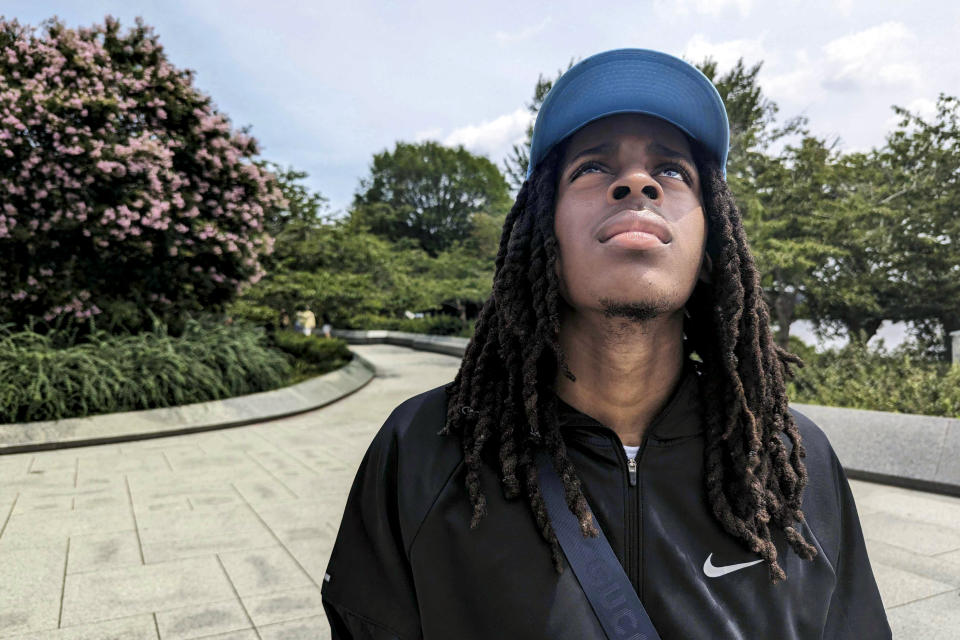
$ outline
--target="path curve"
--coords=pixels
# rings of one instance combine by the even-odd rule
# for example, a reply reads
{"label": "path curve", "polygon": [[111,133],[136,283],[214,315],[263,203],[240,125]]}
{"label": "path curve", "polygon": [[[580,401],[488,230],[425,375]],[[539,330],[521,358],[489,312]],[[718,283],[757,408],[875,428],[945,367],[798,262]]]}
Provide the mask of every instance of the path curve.
{"label": "path curve", "polygon": [[[394,407],[407,398],[453,379],[460,363],[457,357],[382,344],[350,346],[377,366],[377,377],[356,393],[319,410],[284,419],[216,431],[119,444],[0,456],[0,638],[63,640],[213,638],[229,640],[288,638],[330,638],[320,602],[319,587],[353,476],[373,436]],[[960,623],[960,499],[851,480],[875,573],[896,637],[947,639]]]}

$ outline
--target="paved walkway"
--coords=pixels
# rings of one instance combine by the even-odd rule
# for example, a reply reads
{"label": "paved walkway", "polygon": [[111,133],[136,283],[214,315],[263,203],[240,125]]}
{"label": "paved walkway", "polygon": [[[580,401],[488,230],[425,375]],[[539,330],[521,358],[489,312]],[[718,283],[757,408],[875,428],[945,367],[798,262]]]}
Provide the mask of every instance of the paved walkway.
{"label": "paved walkway", "polygon": [[[318,589],[354,472],[374,432],[397,404],[411,395],[454,379],[458,358],[386,345],[353,347],[378,366],[378,377],[355,394],[315,412],[259,425],[131,443],[0,457],[0,638],[71,640],[216,638],[222,640],[329,638]],[[874,568],[896,637],[915,639],[957,639],[960,626],[960,499],[852,481]]]}

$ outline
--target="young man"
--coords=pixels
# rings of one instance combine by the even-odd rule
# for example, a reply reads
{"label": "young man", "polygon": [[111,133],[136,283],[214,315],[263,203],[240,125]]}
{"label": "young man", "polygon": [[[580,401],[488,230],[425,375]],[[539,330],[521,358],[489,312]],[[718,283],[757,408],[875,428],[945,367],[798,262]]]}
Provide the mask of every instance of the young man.
{"label": "young man", "polygon": [[601,639],[607,636],[560,546],[544,501],[535,455],[546,451],[562,481],[567,505],[587,537],[601,529],[661,639],[883,639],[891,636],[869,561],[852,495],[842,468],[820,428],[787,405],[784,379],[801,360],[773,343],[756,268],[724,176],[729,134],[726,112],[716,89],[698,70],[677,58],[649,50],[623,49],[588,57],[561,77],[544,101],[535,125],[528,176],[506,221],[495,268],[493,294],[485,303],[455,380],[402,402],[391,414],[368,449],[351,490],[323,585],[323,602],[335,640]]}

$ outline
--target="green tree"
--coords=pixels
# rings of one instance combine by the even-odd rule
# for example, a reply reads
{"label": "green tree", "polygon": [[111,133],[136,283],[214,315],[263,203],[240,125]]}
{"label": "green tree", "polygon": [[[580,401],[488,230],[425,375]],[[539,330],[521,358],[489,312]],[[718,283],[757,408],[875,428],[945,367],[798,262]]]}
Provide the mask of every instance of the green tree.
{"label": "green tree", "polygon": [[[817,180],[826,178],[828,151],[822,142],[808,137],[805,118],[795,117],[778,126],[776,117],[780,109],[775,102],[765,96],[757,80],[763,62],[748,66],[741,57],[729,70],[721,73],[717,64],[711,57],[695,64],[716,87],[727,111],[731,137],[727,163],[727,180],[742,215],[745,229],[762,278],[761,282],[765,297],[777,323],[776,339],[784,348],[788,345],[789,329],[797,314],[799,302],[810,285],[814,269],[827,258],[828,248],[821,245],[818,239],[824,237],[815,213],[824,196]],[[778,156],[770,152],[771,144],[791,136],[800,136],[799,144],[787,145]]]}
{"label": "green tree", "polygon": [[139,19],[126,31],[109,15],[102,24],[72,30],[54,18],[37,29],[0,18],[0,289],[0,321],[22,327],[34,324],[43,332],[74,323],[85,336],[93,327],[130,333],[149,328],[155,315],[178,336],[188,313],[220,310],[244,288],[264,275],[260,259],[270,253],[270,237],[264,232],[263,219],[284,204],[273,176],[256,164],[260,150],[245,128],[237,129],[194,84],[193,72],[172,66],[154,30]]}
{"label": "green tree", "polygon": [[432,141],[415,144],[398,142],[393,151],[385,151],[374,156],[369,176],[361,181],[360,190],[355,196],[350,218],[353,223],[368,228],[372,233],[392,239],[409,238],[416,240],[420,247],[434,256],[470,234],[474,215],[480,212],[504,215],[510,204],[508,186],[498,168],[487,158],[472,154],[461,146],[449,148]]}
{"label": "green tree", "polygon": [[757,173],[765,167],[765,153],[771,144],[784,137],[795,134],[806,134],[806,119],[801,116],[790,118],[782,125],[776,126],[776,116],[779,111],[778,105],[764,95],[757,78],[763,64],[762,60],[749,67],[741,57],[727,72],[719,73],[717,62],[708,57],[695,65],[716,87],[724,103],[730,127],[730,148],[728,154],[728,179],[748,178],[750,173]]}
{"label": "green tree", "polygon": [[[819,333],[839,335],[842,331],[853,341],[868,341],[876,332],[884,320],[894,315],[896,306],[904,294],[902,283],[890,277],[890,231],[893,212],[876,192],[879,177],[875,153],[840,154],[820,140],[808,137],[799,148],[789,148],[795,159],[791,166],[789,179],[778,181],[769,197],[777,203],[772,208],[787,215],[767,225],[767,230],[781,231],[780,236],[792,238],[779,261],[800,269],[786,278],[801,284],[798,297],[803,299],[803,314],[813,321]],[[796,217],[800,224],[790,224],[791,217]],[[773,273],[780,274],[779,263]],[[777,301],[784,304],[784,295]]]}
{"label": "green tree", "polygon": [[538,74],[538,78],[535,86],[532,100],[526,106],[532,116],[526,130],[526,139],[521,143],[512,145],[511,154],[504,160],[504,170],[513,191],[519,191],[526,179],[526,175],[529,165],[529,156],[535,119],[544,100],[555,82],[576,63],[572,57],[565,70],[559,70],[554,78],[545,78],[542,74]]}
{"label": "green tree", "polygon": [[960,100],[956,97],[940,93],[933,118],[926,119],[901,107],[892,107],[902,119],[889,135],[880,157],[882,175],[881,188],[883,202],[896,210],[897,218],[890,228],[894,261],[890,270],[909,285],[904,288],[899,312],[894,319],[915,322],[919,338],[930,345],[932,353],[946,359],[950,351],[950,332],[960,329]]}
{"label": "green tree", "polygon": [[310,190],[303,182],[309,174],[290,167],[285,168],[276,163],[268,161],[257,161],[258,166],[274,175],[286,202],[286,207],[276,207],[265,213],[264,224],[265,231],[274,237],[278,236],[290,222],[301,221],[313,224],[321,223],[323,214],[328,209],[328,199],[318,192]]}

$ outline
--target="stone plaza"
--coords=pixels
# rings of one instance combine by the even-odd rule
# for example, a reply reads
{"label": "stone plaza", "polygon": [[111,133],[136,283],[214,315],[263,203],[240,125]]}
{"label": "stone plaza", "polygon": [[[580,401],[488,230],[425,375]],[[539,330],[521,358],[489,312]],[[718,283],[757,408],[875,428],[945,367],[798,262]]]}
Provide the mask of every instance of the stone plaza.
{"label": "stone plaza", "polygon": [[[376,377],[357,392],[322,408],[284,419],[187,435],[0,456],[0,638],[68,640],[222,639],[227,640],[330,638],[318,591],[351,483],[368,444],[391,410],[406,398],[454,379],[459,362],[458,357],[388,345],[355,345],[351,348],[376,366]],[[895,638],[938,640],[960,636],[960,498],[851,480],[871,559]]]}

